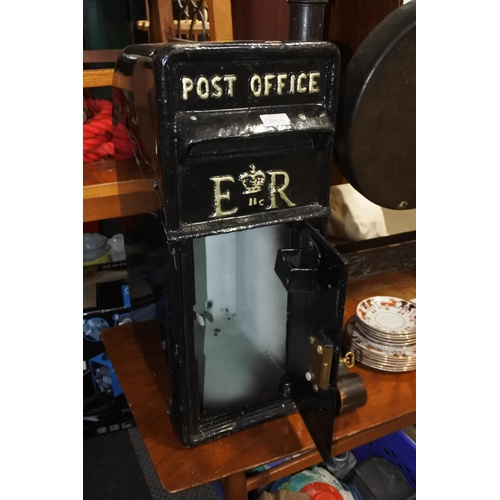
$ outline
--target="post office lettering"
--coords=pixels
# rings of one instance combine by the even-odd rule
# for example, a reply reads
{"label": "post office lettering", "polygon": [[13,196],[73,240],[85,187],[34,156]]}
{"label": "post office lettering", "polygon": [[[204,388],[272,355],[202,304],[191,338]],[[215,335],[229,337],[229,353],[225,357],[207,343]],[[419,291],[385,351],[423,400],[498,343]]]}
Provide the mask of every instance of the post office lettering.
{"label": "post office lettering", "polygon": [[300,72],[296,74],[278,73],[267,73],[263,75],[253,74],[250,79],[249,86],[251,94],[255,97],[278,95],[278,96],[296,94],[312,94],[321,92],[318,85],[318,80],[320,76],[320,72]]}
{"label": "post office lettering", "polygon": [[200,99],[204,100],[213,99],[219,99],[223,97],[231,98],[246,92],[250,97],[262,99],[269,96],[281,96],[303,94],[314,94],[320,92],[319,81],[321,75],[320,71],[302,71],[294,73],[279,72],[275,73],[255,73],[250,76],[246,86],[241,81],[238,85],[238,78],[235,74],[220,75],[216,74],[211,76],[201,75],[193,78],[185,76],[181,78],[181,96],[184,101]]}
{"label": "post office lettering", "polygon": [[182,93],[182,99],[186,101],[193,97],[197,97],[205,100],[211,98],[219,99],[224,95],[232,98],[234,95],[234,87],[237,77],[233,74],[226,75],[213,75],[209,77],[201,75],[193,79],[189,77],[184,77],[181,79]]}

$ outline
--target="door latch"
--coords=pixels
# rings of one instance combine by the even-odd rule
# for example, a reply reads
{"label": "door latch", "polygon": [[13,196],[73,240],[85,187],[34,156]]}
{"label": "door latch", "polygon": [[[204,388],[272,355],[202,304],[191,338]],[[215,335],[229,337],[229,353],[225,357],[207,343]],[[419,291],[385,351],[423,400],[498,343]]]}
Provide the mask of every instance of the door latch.
{"label": "door latch", "polygon": [[325,348],[316,337],[310,335],[309,339],[310,349],[309,370],[306,374],[306,379],[312,383],[314,392],[318,392],[320,388],[321,390],[328,390],[330,377],[333,355],[333,347]]}

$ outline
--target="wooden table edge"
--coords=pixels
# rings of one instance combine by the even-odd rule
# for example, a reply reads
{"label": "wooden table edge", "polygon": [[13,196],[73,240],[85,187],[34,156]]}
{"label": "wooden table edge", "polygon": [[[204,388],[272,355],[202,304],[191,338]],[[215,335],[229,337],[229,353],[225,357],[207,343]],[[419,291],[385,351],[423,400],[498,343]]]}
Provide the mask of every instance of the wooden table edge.
{"label": "wooden table edge", "polygon": [[[331,456],[335,456],[408,426],[416,423],[416,409],[405,413],[398,414],[388,420],[351,432],[334,437]],[[277,457],[270,457],[266,463],[296,455],[301,452],[301,455],[271,469],[245,479],[246,491],[250,491],[284,476],[294,473],[321,462],[321,457],[317,451],[309,446],[305,446],[300,450],[293,450],[288,454]],[[160,479],[165,490],[170,493],[177,493],[186,489],[219,480],[232,489],[236,487],[231,483],[234,478],[241,487],[241,475],[249,471],[252,467],[240,467],[235,466],[234,470],[229,474],[218,476],[214,474],[210,474],[198,481],[194,481],[192,485],[183,488],[173,484],[166,484],[162,477]],[[112,328],[103,333],[103,341],[107,344],[108,337],[120,332],[119,336],[124,330],[124,326]],[[337,419],[349,418],[350,413],[346,413],[337,417]],[[142,437],[141,426],[141,417],[137,424]],[[132,407],[132,413],[139,410]],[[110,358],[113,362],[113,355],[110,353]],[[280,417],[290,419],[294,414],[288,417]],[[196,449],[190,450],[196,454]]]}
{"label": "wooden table edge", "polygon": [[[163,488],[170,493],[174,493],[219,480],[230,491],[250,491],[279,478],[299,471],[321,462],[321,458],[317,451],[306,443],[302,444],[302,450],[296,448],[288,453],[277,454],[266,461],[251,467],[236,467],[229,473],[217,475],[209,474],[185,486],[177,484],[166,484],[165,478],[160,478]],[[332,449],[332,456],[340,454],[416,423],[416,401],[407,407],[408,411],[384,417],[381,421],[355,430],[351,429],[344,429],[344,433],[334,438]],[[247,478],[246,473],[254,467],[273,461],[299,454],[301,455],[271,469]],[[115,327],[103,332],[103,340],[107,349],[106,338],[124,327]],[[294,414],[283,418],[292,418],[298,414]],[[144,361],[143,366],[147,366],[147,362],[141,356]],[[142,437],[143,433],[138,423],[139,430]],[[344,415],[348,419],[351,412]],[[247,498],[242,496],[237,496],[233,498]],[[337,419],[345,418],[341,414]],[[196,454],[196,449],[192,449],[193,453]],[[139,345],[133,345],[135,349]],[[392,377],[391,373],[386,376]],[[365,293],[365,288],[361,291]]]}

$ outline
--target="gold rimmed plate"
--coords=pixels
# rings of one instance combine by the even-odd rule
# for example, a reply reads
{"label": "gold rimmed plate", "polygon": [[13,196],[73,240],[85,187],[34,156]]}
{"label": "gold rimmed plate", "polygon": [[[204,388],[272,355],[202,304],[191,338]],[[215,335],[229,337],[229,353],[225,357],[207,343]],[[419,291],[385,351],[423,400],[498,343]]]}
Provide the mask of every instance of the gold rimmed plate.
{"label": "gold rimmed plate", "polygon": [[408,359],[416,356],[416,343],[408,345],[395,346],[391,345],[389,346],[377,343],[372,340],[365,337],[356,327],[356,318],[354,315],[348,322],[346,328],[346,334],[350,339],[352,344],[361,349],[369,352],[370,354],[381,357],[390,357],[394,359]]}
{"label": "gold rimmed plate", "polygon": [[410,301],[400,298],[389,296],[374,296],[363,300],[356,306],[356,316],[360,322],[370,329],[383,334],[412,333],[416,333],[416,304]]}

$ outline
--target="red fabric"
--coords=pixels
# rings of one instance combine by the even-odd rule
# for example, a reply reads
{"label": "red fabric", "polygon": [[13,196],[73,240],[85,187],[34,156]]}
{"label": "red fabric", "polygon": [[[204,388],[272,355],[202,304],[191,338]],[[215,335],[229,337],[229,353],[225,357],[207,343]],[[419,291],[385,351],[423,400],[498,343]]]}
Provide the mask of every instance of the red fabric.
{"label": "red fabric", "polygon": [[112,106],[111,102],[103,99],[84,99],[84,106],[90,111],[90,118],[83,124],[83,162],[85,163],[99,160],[114,155],[114,149],[112,140]]}
{"label": "red fabric", "polygon": [[[112,103],[104,99],[89,99],[83,98],[83,106],[89,110],[90,118],[83,124],[83,162],[86,163],[96,161],[113,156],[117,159],[126,159],[132,157],[134,153],[134,146],[130,140],[126,129],[122,124],[118,124],[113,129],[112,120]],[[114,134],[115,144],[113,144],[113,132]]]}

